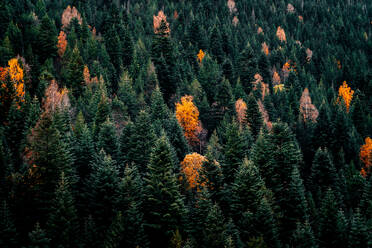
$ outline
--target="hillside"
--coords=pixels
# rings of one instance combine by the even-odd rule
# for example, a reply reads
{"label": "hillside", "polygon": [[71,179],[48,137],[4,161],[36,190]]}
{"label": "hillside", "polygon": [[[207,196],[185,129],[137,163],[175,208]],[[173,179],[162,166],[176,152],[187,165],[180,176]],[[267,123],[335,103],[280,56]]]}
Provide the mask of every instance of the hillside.
{"label": "hillside", "polygon": [[247,248],[284,247],[315,248],[320,247],[355,248],[372,247],[372,1],[364,0],[293,0],[289,1],[249,0],[136,0],[0,0],[0,247],[56,248],[95,247]]}

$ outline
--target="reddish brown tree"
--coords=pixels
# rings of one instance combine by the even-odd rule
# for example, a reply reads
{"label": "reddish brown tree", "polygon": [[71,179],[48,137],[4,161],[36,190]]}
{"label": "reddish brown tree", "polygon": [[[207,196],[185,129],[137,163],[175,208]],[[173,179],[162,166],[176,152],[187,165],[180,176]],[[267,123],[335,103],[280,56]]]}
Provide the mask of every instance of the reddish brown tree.
{"label": "reddish brown tree", "polygon": [[300,99],[300,111],[305,122],[309,120],[315,123],[319,114],[319,113],[316,107],[312,103],[308,88],[305,88]]}

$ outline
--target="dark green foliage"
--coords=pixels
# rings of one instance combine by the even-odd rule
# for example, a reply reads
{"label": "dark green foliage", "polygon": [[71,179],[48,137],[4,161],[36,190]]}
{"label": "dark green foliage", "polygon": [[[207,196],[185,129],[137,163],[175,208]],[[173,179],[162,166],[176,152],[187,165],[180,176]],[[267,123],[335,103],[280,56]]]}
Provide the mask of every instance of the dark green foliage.
{"label": "dark green foliage", "polygon": [[83,60],[80,54],[79,49],[75,46],[68,60],[66,71],[66,83],[67,87],[71,88],[74,95],[77,98],[82,94],[84,81],[83,73],[84,67]]}
{"label": "dark green foliage", "polygon": [[50,239],[48,238],[46,233],[45,230],[41,229],[40,224],[37,222],[33,231],[28,234],[30,242],[28,248],[49,248],[50,246]]}
{"label": "dark green foliage", "polygon": [[246,119],[250,129],[253,136],[254,137],[256,138],[259,133],[261,128],[263,124],[262,116],[259,110],[259,108],[255,98],[254,98],[253,94],[250,94],[248,97],[247,103]]}
{"label": "dark green foliage", "polygon": [[37,49],[40,56],[40,62],[43,63],[47,58],[56,56],[57,54],[57,31],[55,26],[51,19],[46,15],[41,19],[41,24],[38,36],[38,44]]}
{"label": "dark green foliage", "polygon": [[322,201],[319,214],[319,221],[318,225],[319,231],[318,238],[320,242],[321,247],[335,247],[337,240],[337,233],[335,227],[337,224],[338,219],[337,216],[338,214],[336,202],[333,191],[330,189],[326,191],[326,192]]}
{"label": "dark green foliage", "polygon": [[17,247],[17,233],[15,225],[13,218],[10,213],[8,205],[6,201],[2,201],[1,203],[0,216],[0,246],[8,248]]}
{"label": "dark green foliage", "polygon": [[117,160],[118,160],[118,149],[119,149],[117,136],[116,131],[116,129],[113,123],[109,120],[111,119],[107,119],[101,126],[99,134],[98,133],[97,149],[99,152],[103,150],[107,155],[111,156],[112,159]]}
{"label": "dark green foliage", "polygon": [[250,44],[248,43],[243,51],[240,56],[239,61],[239,71],[240,81],[245,90],[245,91],[248,95],[251,92],[252,88],[252,83],[254,80],[254,75],[256,74],[257,70],[257,65],[256,59],[254,56],[253,50]]}
{"label": "dark green foliage", "polygon": [[185,212],[182,198],[180,193],[176,175],[174,172],[174,161],[173,161],[171,148],[165,136],[161,136],[155,143],[155,146],[151,154],[150,161],[148,165],[147,172],[145,179],[145,198],[144,202],[145,216],[145,230],[153,247],[160,247],[155,245],[167,244],[170,239],[172,231],[176,230],[181,225],[181,221]]}
{"label": "dark green foliage", "polygon": [[51,206],[50,213],[47,223],[47,230],[48,236],[51,240],[51,244],[56,247],[75,247],[79,242],[78,230],[79,230],[77,213],[74,204],[74,200],[71,191],[70,187],[70,183],[62,171],[59,184],[56,190],[54,199]]}

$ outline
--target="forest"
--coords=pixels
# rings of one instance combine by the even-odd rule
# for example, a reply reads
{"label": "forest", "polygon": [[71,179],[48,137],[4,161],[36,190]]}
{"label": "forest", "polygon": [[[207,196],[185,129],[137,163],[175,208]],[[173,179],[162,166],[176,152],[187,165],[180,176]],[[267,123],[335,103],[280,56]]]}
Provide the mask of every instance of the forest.
{"label": "forest", "polygon": [[269,248],[366,248],[372,246],[372,1],[364,0],[111,0],[0,0],[0,248],[7,248]]}

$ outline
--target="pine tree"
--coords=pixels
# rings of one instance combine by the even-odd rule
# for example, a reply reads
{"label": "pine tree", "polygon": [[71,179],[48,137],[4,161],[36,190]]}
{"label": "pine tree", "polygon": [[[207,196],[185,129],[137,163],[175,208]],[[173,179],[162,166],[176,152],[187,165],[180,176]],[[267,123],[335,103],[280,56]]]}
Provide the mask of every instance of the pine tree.
{"label": "pine tree", "polygon": [[369,236],[364,218],[361,214],[359,209],[357,209],[355,213],[353,215],[350,222],[350,231],[348,241],[349,239],[349,248],[354,247],[358,247],[365,248],[369,247],[368,240]]}
{"label": "pine tree", "polygon": [[48,235],[51,239],[52,246],[60,247],[76,247],[79,243],[78,230],[79,230],[77,213],[75,208],[74,201],[70,188],[70,184],[68,180],[62,171],[60,181],[55,193],[55,199],[53,200],[47,224]]}
{"label": "pine tree", "polygon": [[185,211],[182,198],[179,191],[179,187],[176,176],[174,173],[174,165],[171,148],[165,136],[161,136],[155,143],[155,146],[151,154],[145,179],[145,198],[144,202],[145,216],[145,230],[148,235],[152,247],[162,247],[167,244],[173,231],[180,227],[182,218]]}
{"label": "pine tree", "polygon": [[18,241],[17,236],[18,236],[13,218],[12,218],[8,205],[6,201],[2,201],[1,203],[0,216],[0,243],[1,247],[10,248],[15,247],[13,248],[18,247]]}
{"label": "pine tree", "polygon": [[334,195],[332,190],[328,189],[322,201],[319,216],[319,221],[318,226],[319,232],[318,236],[320,243],[321,247],[335,247],[337,240],[337,234],[335,228],[337,221],[337,207]]}
{"label": "pine tree", "polygon": [[256,138],[259,133],[263,123],[262,117],[257,103],[252,93],[248,97],[247,104],[246,119],[250,129],[253,136],[254,137]]}
{"label": "pine tree", "polygon": [[226,131],[226,135],[227,139],[226,143],[223,147],[223,151],[224,159],[221,167],[223,172],[224,178],[224,182],[229,184],[234,181],[235,174],[244,158],[246,154],[244,143],[240,132],[238,123],[234,119],[229,125]]}
{"label": "pine tree", "polygon": [[133,81],[130,77],[128,73],[129,72],[124,72],[124,73],[121,77],[119,82],[117,95],[120,100],[125,103],[125,104],[128,108],[128,112],[130,117],[134,120],[139,111],[139,103],[137,98],[136,93],[133,88]]}
{"label": "pine tree", "polygon": [[242,52],[239,59],[239,68],[240,82],[241,82],[245,92],[248,94],[251,92],[252,88],[252,84],[250,83],[254,81],[254,76],[258,70],[256,69],[257,65],[256,59],[254,56],[253,50],[250,44],[248,43],[245,48]]}
{"label": "pine tree", "polygon": [[336,184],[337,178],[337,174],[334,166],[327,149],[323,149],[319,148],[315,155],[312,167],[311,166],[310,184],[313,196],[320,200],[321,198],[322,192],[325,192],[330,186],[334,191]]}
{"label": "pine tree", "polygon": [[48,58],[57,56],[57,36],[58,36],[56,28],[54,24],[50,18],[46,15],[42,17],[40,29],[38,37],[38,53],[40,57],[40,62],[43,63]]}
{"label": "pine tree", "polygon": [[152,125],[150,117],[147,111],[143,110],[137,116],[135,124],[129,124],[123,129],[122,134],[120,140],[120,147],[121,157],[124,163],[130,164],[135,163],[141,173],[145,173],[147,164],[148,164],[152,147],[155,140],[155,134]]}
{"label": "pine tree", "polygon": [[337,236],[336,243],[337,247],[343,248],[347,248],[348,246],[348,236],[347,238],[348,232],[348,222],[345,217],[344,214],[344,213],[341,209],[338,211],[337,218],[336,230]]}
{"label": "pine tree", "polygon": [[110,155],[106,155],[104,151],[101,151],[97,157],[94,163],[92,168],[93,170],[89,178],[86,183],[86,201],[90,204],[86,207],[89,209],[87,209],[94,219],[97,225],[97,233],[101,239],[97,240],[102,240],[104,234],[104,230],[109,226],[114,216],[113,207],[117,198],[117,192],[119,181],[118,172],[115,161],[111,159]]}
{"label": "pine tree", "polygon": [[119,148],[118,143],[116,132],[116,129],[114,123],[112,123],[110,119],[107,119],[101,126],[98,136],[97,150],[99,151],[104,150],[106,154],[111,156],[111,158],[117,161],[118,161],[118,152]]}
{"label": "pine tree", "polygon": [[305,248],[317,248],[318,246],[312,230],[311,226],[309,222],[305,222],[304,224],[300,223],[297,224],[297,228],[294,233],[293,236],[292,241],[293,239],[292,244],[294,247]]}
{"label": "pine tree", "polygon": [[70,56],[69,60],[67,64],[66,73],[66,83],[67,87],[71,88],[72,90],[73,95],[77,98],[82,94],[83,90],[84,76],[83,77],[84,65],[83,60],[80,54],[79,50],[77,46],[75,46]]}
{"label": "pine tree", "polygon": [[203,241],[204,247],[209,247],[214,248],[223,247],[225,241],[225,237],[224,235],[226,227],[225,226],[224,221],[224,217],[218,205],[214,204],[210,209],[205,220],[205,228],[203,231],[204,240]]}
{"label": "pine tree", "polygon": [[123,222],[123,216],[121,212],[117,212],[110,226],[106,231],[105,236],[104,243],[103,247],[108,248],[115,248],[120,247],[120,243],[123,238],[123,233],[124,229]]}
{"label": "pine tree", "polygon": [[45,230],[41,229],[40,224],[37,222],[33,231],[32,231],[28,234],[30,242],[28,248],[49,248],[50,246],[50,239],[48,238],[46,233]]}

